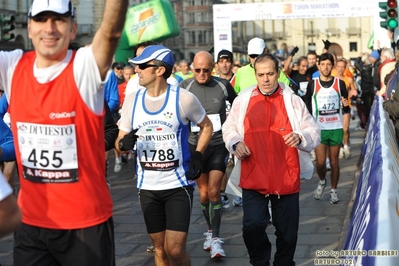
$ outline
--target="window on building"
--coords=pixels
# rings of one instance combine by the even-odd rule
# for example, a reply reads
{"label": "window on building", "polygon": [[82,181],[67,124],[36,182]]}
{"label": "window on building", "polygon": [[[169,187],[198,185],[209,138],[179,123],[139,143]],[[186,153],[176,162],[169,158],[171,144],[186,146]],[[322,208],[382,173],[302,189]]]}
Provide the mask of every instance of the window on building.
{"label": "window on building", "polygon": [[191,31],[190,36],[190,42],[191,44],[195,44],[196,42],[196,40],[195,31]]}
{"label": "window on building", "polygon": [[204,38],[203,33],[201,30],[198,34],[198,43],[200,44],[204,43],[203,40],[203,36]]}
{"label": "window on building", "polygon": [[349,44],[349,48],[350,52],[357,52],[358,50],[357,46],[357,42],[350,42]]}
{"label": "window on building", "polygon": [[193,13],[188,14],[189,16],[189,23],[195,23],[195,14]]}

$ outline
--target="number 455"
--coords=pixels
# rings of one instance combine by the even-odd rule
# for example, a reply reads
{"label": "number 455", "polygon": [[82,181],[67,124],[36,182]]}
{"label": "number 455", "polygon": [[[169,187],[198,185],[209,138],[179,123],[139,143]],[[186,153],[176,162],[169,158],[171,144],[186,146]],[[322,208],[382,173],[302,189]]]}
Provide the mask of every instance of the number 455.
{"label": "number 455", "polygon": [[40,153],[35,150],[37,149],[33,149],[28,158],[28,161],[32,163],[36,167],[38,163],[40,167],[47,167],[50,165],[50,161],[52,167],[57,168],[61,167],[63,163],[63,161],[61,157],[58,156],[63,153],[61,152],[63,151],[56,151],[40,150]]}

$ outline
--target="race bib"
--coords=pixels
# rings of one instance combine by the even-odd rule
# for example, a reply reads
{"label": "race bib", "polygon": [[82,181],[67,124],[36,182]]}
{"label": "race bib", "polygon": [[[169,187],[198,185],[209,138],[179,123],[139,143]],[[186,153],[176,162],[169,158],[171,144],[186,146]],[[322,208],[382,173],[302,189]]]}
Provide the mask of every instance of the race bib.
{"label": "race bib", "polygon": [[78,181],[78,165],[77,146],[75,125],[51,125],[17,122],[17,129],[19,148],[21,155],[21,160],[23,168],[23,177],[28,180],[37,183],[69,183]]}
{"label": "race bib", "polygon": [[318,103],[319,115],[330,115],[339,113],[340,106],[339,103],[339,99],[338,97],[334,95],[335,96],[322,96],[318,97]]}
{"label": "race bib", "polygon": [[[211,114],[206,116],[211,120],[213,127],[213,132],[216,132],[221,131],[222,128],[220,116],[219,114]],[[200,131],[200,127],[198,127],[195,123],[191,122],[191,132],[196,133],[197,133]]]}
{"label": "race bib", "polygon": [[308,84],[307,80],[306,82],[300,82],[299,85],[300,90],[305,94],[306,94]]}
{"label": "race bib", "polygon": [[170,133],[155,133],[140,135],[137,141],[136,146],[141,167],[145,170],[158,171],[166,171],[174,169],[179,166],[179,144],[175,131]]}

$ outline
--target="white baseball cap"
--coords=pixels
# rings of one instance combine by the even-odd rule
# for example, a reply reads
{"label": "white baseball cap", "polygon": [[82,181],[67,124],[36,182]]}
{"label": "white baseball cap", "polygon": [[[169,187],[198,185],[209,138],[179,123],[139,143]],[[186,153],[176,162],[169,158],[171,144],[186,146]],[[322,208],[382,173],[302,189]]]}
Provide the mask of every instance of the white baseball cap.
{"label": "white baseball cap", "polygon": [[29,11],[28,17],[32,18],[42,12],[47,12],[45,11],[57,13],[65,16],[69,16],[74,17],[75,15],[75,11],[74,6],[71,0],[34,0]]}
{"label": "white baseball cap", "polygon": [[266,45],[263,39],[256,37],[252,39],[248,42],[248,55],[258,55],[263,54],[264,50],[266,47]]}

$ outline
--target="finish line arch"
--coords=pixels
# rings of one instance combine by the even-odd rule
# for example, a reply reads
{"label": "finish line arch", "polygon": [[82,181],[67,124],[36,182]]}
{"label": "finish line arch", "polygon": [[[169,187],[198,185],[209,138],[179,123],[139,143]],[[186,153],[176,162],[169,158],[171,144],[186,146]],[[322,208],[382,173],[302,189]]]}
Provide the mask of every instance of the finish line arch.
{"label": "finish line arch", "polygon": [[291,2],[246,3],[240,4],[217,4],[213,5],[214,38],[214,48],[215,62],[217,54],[220,50],[224,49],[232,51],[232,21],[276,20],[307,19],[357,17],[374,17],[375,13],[378,8],[376,1],[372,0],[354,1],[342,0],[328,1],[321,1]]}

